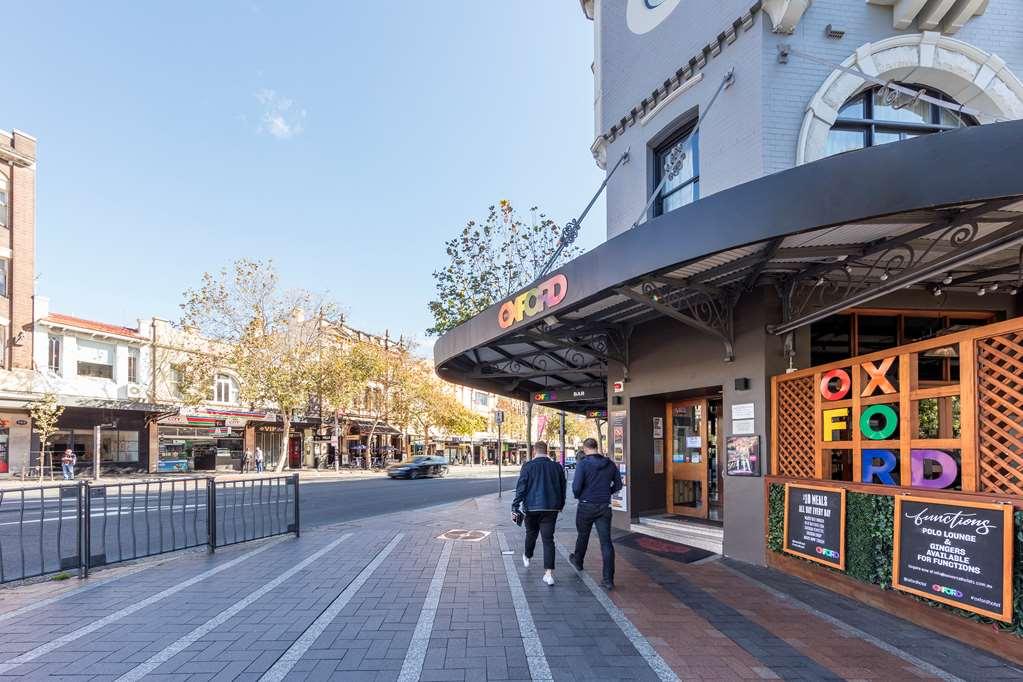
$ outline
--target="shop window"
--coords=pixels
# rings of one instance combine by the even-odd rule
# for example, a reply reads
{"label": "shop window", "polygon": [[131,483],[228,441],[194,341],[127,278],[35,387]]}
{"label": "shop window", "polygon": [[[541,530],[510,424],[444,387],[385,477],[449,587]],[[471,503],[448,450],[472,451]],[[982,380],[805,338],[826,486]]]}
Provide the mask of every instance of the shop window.
{"label": "shop window", "polygon": [[[863,148],[900,141],[923,135],[977,125],[977,120],[931,103],[920,100],[912,101],[906,95],[899,95],[897,103],[893,102],[890,90],[880,86],[864,91],[852,98],[840,108],[836,121],[828,135],[826,150],[828,156]],[[926,89],[926,95],[957,105],[956,101],[939,91]],[[920,86],[906,85],[916,91]]]}
{"label": "shop window", "polygon": [[62,342],[61,338],[53,335],[49,335],[48,340],[48,367],[49,371],[54,373],[59,374],[61,370]]}
{"label": "shop window", "polygon": [[[994,312],[960,312],[952,314],[937,314],[927,311],[867,309],[854,311],[832,316],[810,324],[810,352],[812,365],[828,364],[852,357],[886,350],[905,344],[941,336],[992,323],[998,318]],[[945,349],[935,349],[917,357],[918,376],[922,386],[933,385],[937,382],[958,382],[958,349],[953,345]]]}
{"label": "shop window", "polygon": [[135,348],[128,348],[128,356],[127,379],[129,383],[138,383],[139,357],[140,359],[139,349]]}
{"label": "shop window", "polygon": [[484,407],[489,407],[489,395],[483,392],[477,391],[473,391],[473,404],[477,406]]}
{"label": "shop window", "polygon": [[77,371],[78,376],[106,379],[113,379],[114,371],[114,349],[111,345],[79,339],[78,344]]}
{"label": "shop window", "polygon": [[5,325],[0,325],[0,349],[3,349],[3,352],[0,352],[0,367],[5,367],[7,355],[6,350],[9,344],[9,328]]}
{"label": "shop window", "polygon": [[0,258],[0,296],[8,297],[10,296],[9,285],[9,260],[5,258]]}
{"label": "shop window", "polygon": [[168,379],[170,394],[176,398],[180,398],[182,394],[181,392],[182,374],[181,369],[176,366],[171,366]]}
{"label": "shop window", "polygon": [[656,215],[663,214],[691,203],[699,198],[699,164],[698,131],[693,130],[695,123],[690,123],[655,150],[655,187],[664,179],[664,185],[655,204]]}
{"label": "shop window", "polygon": [[851,327],[853,316],[845,314],[831,316],[811,324],[811,365],[817,365],[826,364],[846,359],[854,355],[852,351],[852,331]]}

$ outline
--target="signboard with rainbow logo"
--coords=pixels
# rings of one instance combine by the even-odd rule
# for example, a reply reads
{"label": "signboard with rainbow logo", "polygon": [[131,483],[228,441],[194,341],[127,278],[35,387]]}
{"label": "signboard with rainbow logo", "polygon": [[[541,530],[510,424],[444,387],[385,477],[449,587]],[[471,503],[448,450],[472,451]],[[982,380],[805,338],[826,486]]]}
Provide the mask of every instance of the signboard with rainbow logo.
{"label": "signboard with rainbow logo", "polygon": [[841,570],[845,570],[845,528],[846,510],[844,489],[819,486],[787,484],[785,491],[784,552]]}

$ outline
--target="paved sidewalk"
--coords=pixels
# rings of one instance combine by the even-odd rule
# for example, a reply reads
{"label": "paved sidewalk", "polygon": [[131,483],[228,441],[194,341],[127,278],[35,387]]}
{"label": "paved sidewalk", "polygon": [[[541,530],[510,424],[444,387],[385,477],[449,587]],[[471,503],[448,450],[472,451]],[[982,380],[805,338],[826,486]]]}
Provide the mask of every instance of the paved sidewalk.
{"label": "paved sidewalk", "polygon": [[[717,559],[684,565],[632,547],[619,546],[616,591],[608,594],[598,588],[600,561],[594,537],[586,573],[578,574],[564,560],[573,537],[570,508],[559,524],[557,584],[544,586],[539,554],[528,569],[521,564],[522,530],[509,522],[507,496],[490,495],[431,509],[380,516],[220,551],[214,556],[192,553],[130,571],[97,571],[86,584],[68,581],[47,592],[39,585],[0,590],[0,675],[27,678],[218,680],[554,680],[937,679],[954,680],[1023,679],[1023,672],[1002,661],[859,604],[823,595],[818,589],[774,572]],[[448,530],[484,530],[468,539],[437,539]]]}

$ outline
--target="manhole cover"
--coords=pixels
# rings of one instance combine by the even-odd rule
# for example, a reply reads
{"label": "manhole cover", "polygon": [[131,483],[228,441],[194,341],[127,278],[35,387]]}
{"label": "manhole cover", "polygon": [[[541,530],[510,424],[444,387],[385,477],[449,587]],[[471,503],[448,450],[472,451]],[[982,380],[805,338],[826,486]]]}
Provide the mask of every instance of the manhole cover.
{"label": "manhole cover", "polygon": [[456,540],[478,542],[490,535],[490,531],[462,529],[452,529],[440,535],[437,539],[446,540]]}

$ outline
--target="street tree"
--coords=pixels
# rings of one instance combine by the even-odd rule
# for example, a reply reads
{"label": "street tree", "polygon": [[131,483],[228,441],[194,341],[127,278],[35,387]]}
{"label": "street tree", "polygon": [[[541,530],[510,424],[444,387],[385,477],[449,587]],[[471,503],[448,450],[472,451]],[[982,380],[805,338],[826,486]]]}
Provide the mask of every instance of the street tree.
{"label": "street tree", "polygon": [[375,365],[380,356],[372,346],[373,341],[357,337],[347,337],[337,327],[322,345],[316,359],[317,368],[314,375],[318,378],[317,392],[322,402],[332,415],[334,433],[338,439],[338,452],[334,459],[335,471],[340,467],[340,452],[345,446],[344,435],[348,433],[352,415],[359,401],[363,399],[370,380],[377,372]]}
{"label": "street tree", "polygon": [[[410,410],[410,388],[415,361],[411,351],[411,345],[403,339],[393,342],[385,337],[382,343],[374,343],[367,346],[368,372],[368,379],[362,403],[362,411],[367,414],[371,421],[367,438],[367,444],[371,444],[379,428],[384,424],[393,421],[400,424],[407,423]],[[363,468],[368,468],[373,452],[368,450],[363,460]]]}
{"label": "street tree", "polygon": [[39,481],[43,479],[43,471],[47,464],[47,459],[52,470],[52,453],[49,449],[50,441],[57,430],[57,423],[64,410],[63,406],[59,404],[56,395],[52,393],[46,393],[41,398],[30,406],[29,411],[32,422],[32,427],[38,435],[40,444],[39,471]]}
{"label": "street tree", "polygon": [[[328,329],[341,321],[336,307],[323,297],[304,290],[283,290],[273,263],[241,259],[215,273],[204,273],[198,287],[186,290],[182,306],[182,327],[193,329],[225,352],[215,360],[235,372],[240,381],[241,398],[246,403],[271,407],[277,410],[282,418],[284,450],[278,460],[275,470],[282,471],[287,463],[286,449],[295,415],[309,405],[319,382],[315,374],[317,354],[322,349]],[[203,377],[210,360],[195,356],[184,362],[185,374]]]}
{"label": "street tree", "polygon": [[[556,252],[563,235],[563,228],[535,207],[530,208],[528,221],[519,216],[510,201],[502,200],[496,205],[490,206],[486,218],[481,221],[469,220],[458,235],[444,244],[448,261],[443,268],[434,272],[435,297],[428,305],[435,321],[428,334],[441,334],[455,327],[493,304],[525,287],[540,277],[544,267]],[[565,246],[554,265],[568,260],[578,253],[578,247]]]}
{"label": "street tree", "polygon": [[431,439],[431,429],[435,428],[444,433],[452,435],[471,435],[487,428],[487,419],[462,404],[455,395],[451,386],[442,381],[426,363],[420,363],[416,372],[412,376],[410,396],[410,414],[413,424],[424,437],[424,451],[429,447]]}

